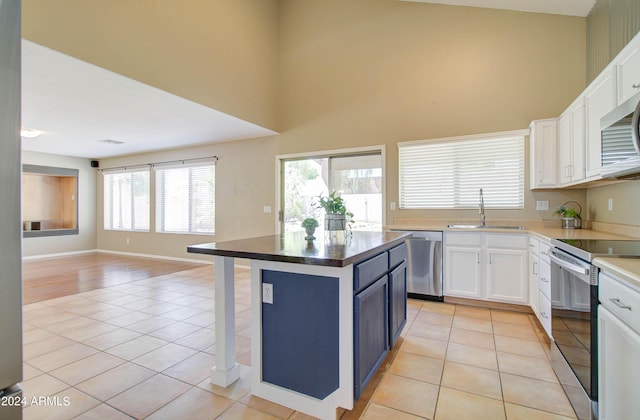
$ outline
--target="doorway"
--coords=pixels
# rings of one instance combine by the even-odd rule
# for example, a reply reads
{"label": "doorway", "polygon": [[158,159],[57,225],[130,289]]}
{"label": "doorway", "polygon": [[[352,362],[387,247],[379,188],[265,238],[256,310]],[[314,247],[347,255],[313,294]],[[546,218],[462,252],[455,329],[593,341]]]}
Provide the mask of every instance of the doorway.
{"label": "doorway", "polygon": [[383,222],[383,198],[384,186],[382,149],[365,151],[280,157],[280,198],[279,229],[282,233],[305,230],[300,226],[303,219],[310,217],[316,218],[322,226],[325,211],[314,207],[320,195],[326,196],[335,190],[344,199],[348,210],[354,214],[351,226],[352,230],[371,231],[381,230]]}

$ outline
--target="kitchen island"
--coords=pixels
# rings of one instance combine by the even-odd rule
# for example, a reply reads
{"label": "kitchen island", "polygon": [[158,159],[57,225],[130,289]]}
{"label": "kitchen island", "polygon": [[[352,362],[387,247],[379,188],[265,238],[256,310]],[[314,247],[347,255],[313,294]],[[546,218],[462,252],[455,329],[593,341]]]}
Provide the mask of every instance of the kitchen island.
{"label": "kitchen island", "polygon": [[189,246],[187,252],[214,255],[215,286],[216,364],[211,371],[211,383],[226,387],[239,378],[239,366],[235,360],[234,258],[251,259],[251,345],[251,394],[319,418],[335,418],[337,407],[351,409],[397,339],[406,321],[406,234],[397,232],[353,232],[341,241],[317,233],[317,240],[307,241],[302,231],[284,234]]}

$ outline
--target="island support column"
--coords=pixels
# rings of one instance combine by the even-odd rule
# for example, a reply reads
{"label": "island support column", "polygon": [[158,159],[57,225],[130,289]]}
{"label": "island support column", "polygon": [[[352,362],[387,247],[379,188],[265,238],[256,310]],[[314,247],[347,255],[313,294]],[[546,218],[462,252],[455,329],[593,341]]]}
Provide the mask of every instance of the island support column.
{"label": "island support column", "polygon": [[216,364],[211,370],[211,383],[223,387],[227,387],[240,378],[240,366],[235,359],[235,311],[234,288],[234,257],[214,256],[215,289],[215,356]]}

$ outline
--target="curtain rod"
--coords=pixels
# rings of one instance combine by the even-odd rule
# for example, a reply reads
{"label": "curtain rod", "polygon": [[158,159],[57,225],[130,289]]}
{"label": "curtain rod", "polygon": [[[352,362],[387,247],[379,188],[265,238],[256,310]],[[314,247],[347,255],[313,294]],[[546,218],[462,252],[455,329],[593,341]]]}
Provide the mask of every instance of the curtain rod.
{"label": "curtain rod", "polygon": [[107,168],[99,169],[100,172],[118,170],[124,170],[136,168],[149,167],[153,167],[157,165],[161,165],[179,163],[183,164],[187,162],[202,160],[208,160],[213,159],[216,163],[219,159],[219,157],[215,155],[211,156],[201,157],[197,158],[181,159],[169,161],[155,162],[143,164],[129,165],[124,166]]}

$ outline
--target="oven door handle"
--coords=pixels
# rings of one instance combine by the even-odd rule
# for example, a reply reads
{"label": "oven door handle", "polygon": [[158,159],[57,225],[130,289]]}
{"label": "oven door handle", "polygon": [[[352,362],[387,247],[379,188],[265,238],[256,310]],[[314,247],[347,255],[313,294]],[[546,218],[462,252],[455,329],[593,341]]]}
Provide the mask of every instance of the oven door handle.
{"label": "oven door handle", "polygon": [[563,268],[579,275],[584,276],[589,275],[589,268],[568,262],[557,257],[552,253],[550,253],[549,257],[551,261]]}

